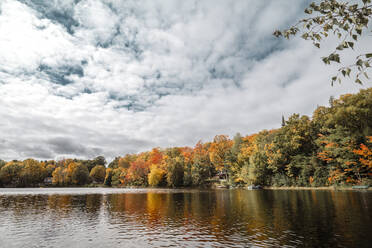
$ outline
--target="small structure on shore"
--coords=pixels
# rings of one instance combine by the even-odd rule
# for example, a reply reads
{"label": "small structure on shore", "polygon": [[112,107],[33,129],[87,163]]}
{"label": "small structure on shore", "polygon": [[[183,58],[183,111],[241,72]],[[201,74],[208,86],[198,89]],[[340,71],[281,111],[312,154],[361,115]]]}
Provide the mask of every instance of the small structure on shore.
{"label": "small structure on shore", "polygon": [[252,190],[258,189],[262,189],[262,186],[260,185],[251,185],[247,187],[247,189]]}
{"label": "small structure on shore", "polygon": [[43,182],[44,185],[52,185],[52,177],[46,177]]}

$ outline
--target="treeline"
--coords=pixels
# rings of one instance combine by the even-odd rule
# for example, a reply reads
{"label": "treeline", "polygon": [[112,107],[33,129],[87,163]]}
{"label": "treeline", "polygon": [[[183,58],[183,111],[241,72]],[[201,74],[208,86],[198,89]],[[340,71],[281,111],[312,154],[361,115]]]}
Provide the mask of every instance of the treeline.
{"label": "treeline", "polygon": [[201,186],[216,181],[232,185],[257,184],[271,186],[318,186],[368,184],[372,184],[372,88],[363,90],[356,94],[346,94],[337,99],[330,98],[330,107],[319,106],[314,112],[312,118],[304,115],[293,114],[286,120],[282,119],[282,128],[262,131],[256,134],[245,136],[238,134],[231,140],[225,135],[217,135],[212,142],[198,142],[193,148],[187,147],[178,147],[163,149],[155,148],[150,151],[137,154],[128,154],[122,157],[117,157],[106,167],[105,158],[101,156],[91,160],[68,159],[59,161],[38,161],[31,159],[20,161],[0,162],[0,186],[33,186],[42,184],[48,178],[52,178],[52,184],[58,186],[85,185],[91,183],[103,184],[107,186],[148,186],[167,187]]}

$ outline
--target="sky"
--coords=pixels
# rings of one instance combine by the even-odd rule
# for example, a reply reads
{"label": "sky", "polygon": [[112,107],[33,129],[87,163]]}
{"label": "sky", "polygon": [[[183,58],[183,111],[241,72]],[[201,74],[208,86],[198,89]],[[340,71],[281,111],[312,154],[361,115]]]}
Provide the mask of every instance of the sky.
{"label": "sky", "polygon": [[[318,105],[327,105],[330,96],[337,97],[341,94],[357,92],[368,85],[361,86],[346,80],[331,87],[330,78],[336,71],[337,67],[325,66],[320,58],[330,52],[334,44],[332,40],[317,49],[312,44],[297,37],[289,41],[276,38],[271,34],[277,29],[286,28],[304,16],[303,10],[309,2],[304,0],[202,0],[140,0],[0,0],[0,158],[6,160],[32,158],[40,159],[89,158],[104,155],[108,160],[127,153],[138,153],[155,147],[194,146],[200,139],[204,142],[211,141],[216,134],[225,134],[231,137],[238,132],[245,136],[262,130],[280,127],[282,115],[287,118],[294,113],[310,115]],[[357,44],[355,49],[358,53],[369,45],[366,37]],[[345,54],[346,62],[356,55]]]}

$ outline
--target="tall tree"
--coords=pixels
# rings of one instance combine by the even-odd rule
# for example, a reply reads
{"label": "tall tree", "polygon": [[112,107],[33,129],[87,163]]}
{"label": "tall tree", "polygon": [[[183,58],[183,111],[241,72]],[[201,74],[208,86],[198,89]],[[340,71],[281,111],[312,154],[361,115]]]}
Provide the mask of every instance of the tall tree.
{"label": "tall tree", "polygon": [[230,162],[229,164],[228,158],[230,155],[231,149],[233,142],[229,139],[227,135],[219,135],[215,136],[213,141],[211,144],[210,149],[209,147],[210,160],[214,166],[215,166],[216,170],[225,175],[227,180],[230,167]]}

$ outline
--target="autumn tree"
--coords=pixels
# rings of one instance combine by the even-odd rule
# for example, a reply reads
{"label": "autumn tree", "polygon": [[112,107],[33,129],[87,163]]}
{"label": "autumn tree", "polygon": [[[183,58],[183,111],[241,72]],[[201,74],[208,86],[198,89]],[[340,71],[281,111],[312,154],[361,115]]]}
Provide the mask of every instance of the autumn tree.
{"label": "autumn tree", "polygon": [[160,152],[159,148],[153,148],[150,153],[150,155],[148,159],[148,160],[150,163],[151,164],[160,164],[162,161],[163,155],[161,151]]}
{"label": "autumn tree", "polygon": [[218,171],[223,174],[226,175],[226,179],[228,179],[228,175],[230,167],[230,162],[229,164],[228,158],[230,154],[232,145],[232,141],[228,139],[228,135],[216,135],[209,149],[210,159],[210,160],[217,170]]}
{"label": "autumn tree", "polygon": [[124,157],[120,157],[118,163],[118,167],[128,169],[130,167],[130,163],[135,161],[136,159],[136,157],[134,156],[132,156],[128,154],[127,153]]}
{"label": "autumn tree", "polygon": [[257,134],[253,134],[242,138],[242,143],[241,143],[239,152],[237,156],[237,160],[236,164],[238,164],[232,168],[233,172],[235,172],[235,181],[238,182],[248,182],[249,180],[248,176],[249,174],[250,158],[255,150],[255,140],[257,136]]}
{"label": "autumn tree", "polygon": [[52,176],[52,181],[53,185],[60,186],[66,185],[65,184],[65,175],[63,167],[58,167],[53,171]]}
{"label": "autumn tree", "polygon": [[159,166],[155,164],[152,164],[150,168],[150,172],[148,175],[148,184],[153,187],[164,185],[166,180],[166,171]]}
{"label": "autumn tree", "polygon": [[50,161],[45,161],[44,164],[44,166],[47,172],[47,177],[52,177],[52,174],[53,172],[56,168],[56,164],[54,160],[48,160]]}
{"label": "autumn tree", "polygon": [[148,175],[150,171],[149,166],[142,158],[137,158],[137,160],[131,163],[126,176],[127,183],[131,185],[140,186],[146,186],[148,182]]}
{"label": "autumn tree", "polygon": [[372,121],[370,117],[372,114],[372,89],[365,89],[356,94],[349,94],[343,95],[338,99],[333,99],[330,107],[320,107],[314,112],[313,119],[314,124],[319,127],[319,132],[317,141],[318,147],[317,156],[328,166],[329,172],[329,183],[335,184],[344,183],[354,183],[360,181],[360,171],[362,168],[357,155],[354,151],[358,150],[361,143],[365,142],[365,137],[372,135]]}
{"label": "autumn tree", "polygon": [[372,136],[368,136],[365,143],[367,144],[366,146],[363,142],[358,149],[353,150],[353,152],[359,156],[360,167],[357,168],[357,173],[359,181],[360,182],[361,182],[365,179],[369,179],[369,181],[372,177]]}
{"label": "autumn tree", "polygon": [[182,149],[181,147],[181,154],[183,162],[184,167],[183,172],[184,170],[183,182],[183,186],[191,186],[192,184],[192,168],[193,160],[192,162],[193,156],[193,152],[192,148],[187,147],[183,147]]}
{"label": "autumn tree", "polygon": [[12,161],[7,163],[1,168],[0,173],[0,178],[1,182],[5,185],[18,186],[24,186],[22,185],[21,176],[21,172],[23,167],[22,162],[18,161]]}
{"label": "autumn tree", "polygon": [[19,176],[20,176],[22,181],[24,185],[29,186],[36,185],[34,184],[42,183],[46,177],[47,177],[48,173],[43,163],[40,163],[40,162],[33,159],[28,159],[23,161],[23,167]]}

